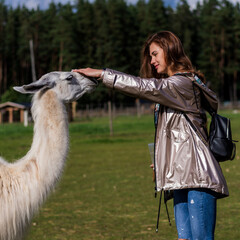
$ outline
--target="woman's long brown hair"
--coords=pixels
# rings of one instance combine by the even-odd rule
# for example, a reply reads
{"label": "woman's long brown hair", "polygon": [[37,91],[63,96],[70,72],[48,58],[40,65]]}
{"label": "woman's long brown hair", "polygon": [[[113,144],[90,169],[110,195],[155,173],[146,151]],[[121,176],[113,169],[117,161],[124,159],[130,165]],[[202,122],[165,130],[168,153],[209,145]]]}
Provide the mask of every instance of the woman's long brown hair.
{"label": "woman's long brown hair", "polygon": [[198,71],[196,71],[192,64],[190,60],[185,53],[181,42],[179,38],[171,32],[167,31],[161,31],[150,36],[146,41],[143,47],[142,52],[142,62],[140,72],[141,77],[149,78],[153,77],[156,78],[167,77],[167,74],[159,74],[151,63],[151,59],[149,49],[150,46],[153,42],[159,45],[163,49],[165,57],[165,62],[170,68],[172,72],[190,72],[196,74],[204,82],[204,75]]}

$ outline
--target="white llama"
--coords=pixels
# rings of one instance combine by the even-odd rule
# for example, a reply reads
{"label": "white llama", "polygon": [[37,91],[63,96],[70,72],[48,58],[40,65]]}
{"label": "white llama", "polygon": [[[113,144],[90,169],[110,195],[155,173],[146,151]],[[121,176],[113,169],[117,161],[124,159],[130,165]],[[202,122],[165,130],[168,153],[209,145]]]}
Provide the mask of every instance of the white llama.
{"label": "white llama", "polygon": [[90,92],[97,86],[97,81],[88,79],[77,73],[71,72],[52,72],[43,76],[37,81],[28,85],[24,85],[21,87],[14,87],[15,90],[24,93],[34,93],[32,104],[32,113],[34,121],[34,134],[31,148],[27,154],[19,160],[13,163],[8,163],[0,157],[0,240],[17,240],[22,239],[25,231],[33,216],[57,182],[62,172],[68,151],[69,140],[68,139],[68,120],[65,103],[70,102],[79,98],[86,92]]}

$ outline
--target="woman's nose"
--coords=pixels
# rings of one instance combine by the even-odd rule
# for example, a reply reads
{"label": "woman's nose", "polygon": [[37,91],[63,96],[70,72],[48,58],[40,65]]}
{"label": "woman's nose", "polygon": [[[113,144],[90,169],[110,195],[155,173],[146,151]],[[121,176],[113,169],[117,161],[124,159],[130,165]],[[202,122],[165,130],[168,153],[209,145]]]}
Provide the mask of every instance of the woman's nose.
{"label": "woman's nose", "polygon": [[151,60],[151,61],[152,66],[155,62],[155,58],[152,57]]}

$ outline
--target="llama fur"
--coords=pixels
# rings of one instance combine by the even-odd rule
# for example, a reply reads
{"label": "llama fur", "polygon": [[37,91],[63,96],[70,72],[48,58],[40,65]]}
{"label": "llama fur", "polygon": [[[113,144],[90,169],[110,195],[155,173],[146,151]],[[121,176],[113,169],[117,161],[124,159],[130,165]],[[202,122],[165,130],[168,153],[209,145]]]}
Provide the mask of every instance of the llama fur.
{"label": "llama fur", "polygon": [[[32,218],[53,188],[54,188],[62,173],[68,152],[69,141],[68,118],[65,105],[65,101],[69,102],[80,97],[86,92],[91,92],[97,84],[77,73],[67,72],[55,72],[45,75],[36,83],[31,85],[30,93],[35,92],[32,101],[32,114],[34,122],[34,132],[33,141],[30,149],[24,157],[13,163],[9,163],[0,157],[0,240],[18,240],[23,238],[24,233]],[[29,91],[25,85],[23,88],[17,90],[27,94]],[[76,90],[73,89],[77,89],[75,94],[71,94]],[[38,86],[33,90],[33,86]],[[27,89],[27,92],[25,92],[24,87]]]}

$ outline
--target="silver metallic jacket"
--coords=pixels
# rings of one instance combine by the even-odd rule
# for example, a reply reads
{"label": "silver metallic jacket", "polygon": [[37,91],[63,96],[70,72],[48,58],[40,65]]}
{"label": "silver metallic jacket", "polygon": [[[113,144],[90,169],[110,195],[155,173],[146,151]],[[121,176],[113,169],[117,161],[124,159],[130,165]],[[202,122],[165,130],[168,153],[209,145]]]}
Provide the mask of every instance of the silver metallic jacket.
{"label": "silver metallic jacket", "polygon": [[[160,108],[158,112],[158,118],[156,130],[155,147],[155,159],[156,191],[190,188],[207,188],[217,192],[219,197],[225,197],[229,195],[227,185],[220,166],[207,146],[203,143],[181,112],[185,112],[189,118],[207,140],[206,121],[206,115],[201,104],[200,88],[195,87],[195,96],[194,96],[192,80],[187,77],[182,75],[175,75],[168,78],[158,79],[146,79],[129,75],[110,69],[105,69],[103,76],[103,83],[108,87],[137,98],[146,99],[160,104]],[[214,110],[217,110],[218,104],[216,95],[204,85],[200,87],[205,98]]]}

